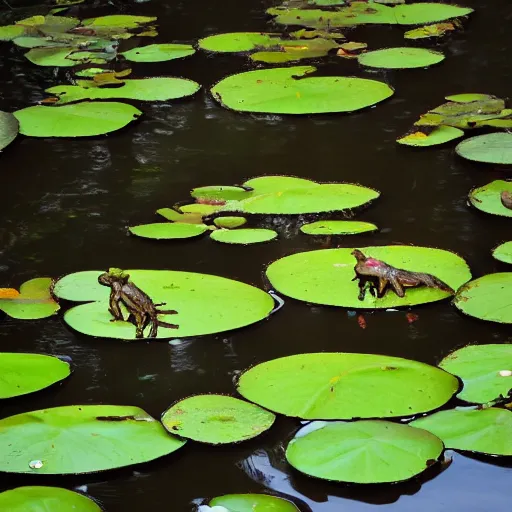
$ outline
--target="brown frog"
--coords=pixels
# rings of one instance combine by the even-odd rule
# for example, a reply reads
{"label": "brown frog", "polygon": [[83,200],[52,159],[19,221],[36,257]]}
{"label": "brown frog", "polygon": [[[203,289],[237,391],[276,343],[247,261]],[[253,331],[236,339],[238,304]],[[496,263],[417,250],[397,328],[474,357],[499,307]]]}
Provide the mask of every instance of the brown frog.
{"label": "brown frog", "polygon": [[501,200],[502,205],[505,207],[512,210],[512,192],[506,191],[502,191],[500,196]]}
{"label": "brown frog", "polygon": [[119,269],[110,267],[109,271],[102,274],[98,277],[98,282],[111,288],[109,303],[109,311],[114,318],[110,321],[124,320],[120,307],[121,302],[126,307],[129,313],[128,321],[132,323],[136,326],[136,338],[143,338],[143,332],[146,326],[151,322],[151,327],[149,337],[156,337],[158,326],[176,329],[178,325],[166,323],[157,318],[157,314],[177,314],[176,310],[157,310],[158,306],[166,305],[164,303],[158,304],[154,304],[150,297],[133,283],[129,280],[130,276]]}
{"label": "brown frog", "polygon": [[356,258],[357,262],[354,268],[356,275],[353,280],[359,279],[359,300],[364,300],[367,286],[369,285],[370,293],[375,297],[382,298],[387,288],[389,284],[398,297],[405,297],[405,287],[410,287],[425,286],[439,289],[454,294],[454,290],[448,285],[433,275],[425,273],[414,272],[396,268],[380,260],[365,256],[360,250],[356,249],[351,253]]}

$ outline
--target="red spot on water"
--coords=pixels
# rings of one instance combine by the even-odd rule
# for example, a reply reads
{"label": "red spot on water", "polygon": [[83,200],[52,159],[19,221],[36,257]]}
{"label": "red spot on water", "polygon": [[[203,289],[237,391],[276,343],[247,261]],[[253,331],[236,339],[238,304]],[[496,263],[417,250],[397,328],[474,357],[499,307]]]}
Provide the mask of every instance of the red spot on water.
{"label": "red spot on water", "polygon": [[419,319],[419,316],[417,314],[411,313],[407,313],[406,316],[406,318],[409,324],[411,324],[415,322]]}
{"label": "red spot on water", "polygon": [[357,320],[358,324],[361,329],[366,329],[367,326],[366,321],[363,315],[358,315]]}

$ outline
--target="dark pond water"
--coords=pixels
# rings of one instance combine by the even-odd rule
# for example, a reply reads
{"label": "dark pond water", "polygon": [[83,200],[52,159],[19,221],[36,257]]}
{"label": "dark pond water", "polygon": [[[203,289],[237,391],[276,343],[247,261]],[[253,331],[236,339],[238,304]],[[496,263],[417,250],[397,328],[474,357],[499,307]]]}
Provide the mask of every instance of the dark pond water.
{"label": "dark pond water", "polygon": [[[479,166],[455,157],[453,146],[417,151],[394,144],[421,112],[441,103],[446,94],[463,92],[486,92],[507,98],[512,80],[510,24],[512,12],[509,0],[465,2],[477,9],[464,30],[440,45],[448,57],[442,65],[426,70],[369,73],[354,62],[332,58],[324,60],[325,71],[386,80],[397,90],[394,97],[376,108],[347,116],[292,117],[239,115],[218,107],[205,92],[188,101],[140,106],[146,114],[139,123],[109,137],[83,140],[19,139],[0,156],[2,173],[0,285],[13,287],[34,276],[60,276],[74,271],[109,267],[171,269],[211,273],[264,287],[263,270],[268,263],[287,254],[320,248],[320,243],[297,233],[295,226],[283,224],[280,241],[251,247],[230,247],[204,239],[187,242],[159,243],[126,236],[126,225],[153,222],[155,209],[186,199],[191,187],[209,184],[232,184],[257,175],[283,173],[325,181],[357,182],[382,190],[382,198],[360,216],[381,226],[381,233],[332,240],[333,247],[402,242],[454,250],[467,259],[475,276],[507,269],[490,256],[490,249],[511,236],[508,220],[478,213],[465,204],[469,189],[507,175],[507,169]],[[125,343],[80,336],[67,328],[60,317],[26,323],[2,317],[1,350],[63,354],[73,358],[76,372],[62,386],[2,404],[1,416],[60,405],[104,403],[137,405],[157,417],[175,400],[196,393],[233,391],[232,377],[248,366],[280,356],[313,351],[367,352],[399,356],[435,364],[451,350],[469,343],[500,343],[511,339],[511,328],[463,317],[447,302],[416,308],[420,320],[409,325],[403,312],[367,314],[365,331],[342,309],[315,307],[289,300],[284,309],[267,321],[235,332],[187,340],[177,346],[162,342]],[[216,448],[190,443],[174,455],[139,467],[89,476],[48,478],[3,476],[0,489],[40,483],[72,488],[82,486],[110,512],[132,510],[193,510],[193,500],[225,493],[275,491],[292,496],[316,512],[389,510],[394,512],[453,511],[478,512],[508,507],[512,468],[510,460],[477,459],[455,454],[450,469],[428,473],[419,479],[393,486],[347,486],[311,480],[290,469],[284,460],[284,447],[299,423],[281,417],[271,431],[256,440],[235,446]],[[269,29],[264,10],[270,3],[256,0],[213,2],[201,0],[154,2],[124,6],[127,13],[159,16],[160,42],[193,40],[215,32]],[[42,99],[44,88],[67,81],[65,72],[33,66],[10,43],[0,45],[0,110],[14,111]],[[136,76],[173,75],[193,78],[206,88],[222,77],[249,68],[244,57],[197,55],[193,58],[161,64],[141,64],[134,67]],[[373,48],[402,44],[402,31],[396,27],[366,27],[352,31],[353,40],[368,41]],[[119,6],[82,11],[84,16],[119,12]],[[27,1],[14,17],[48,11],[44,6],[30,10]],[[4,9],[3,23],[12,16]]]}

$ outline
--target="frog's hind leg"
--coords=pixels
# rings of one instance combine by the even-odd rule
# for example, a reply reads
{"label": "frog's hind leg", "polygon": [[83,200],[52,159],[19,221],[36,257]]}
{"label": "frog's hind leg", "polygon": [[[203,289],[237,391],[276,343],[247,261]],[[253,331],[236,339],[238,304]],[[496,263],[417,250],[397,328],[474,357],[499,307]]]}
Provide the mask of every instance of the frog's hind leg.
{"label": "frog's hind leg", "polygon": [[149,320],[147,313],[143,312],[133,312],[131,315],[135,321],[136,329],[136,338],[140,338],[139,339],[144,337],[144,330]]}

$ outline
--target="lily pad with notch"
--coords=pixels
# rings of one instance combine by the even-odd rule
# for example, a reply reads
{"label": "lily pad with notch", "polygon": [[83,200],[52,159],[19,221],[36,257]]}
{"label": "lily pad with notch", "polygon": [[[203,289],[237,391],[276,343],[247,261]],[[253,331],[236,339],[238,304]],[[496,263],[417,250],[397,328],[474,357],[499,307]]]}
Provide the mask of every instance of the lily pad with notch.
{"label": "lily pad with notch", "polygon": [[310,476],[328,480],[364,484],[388,483],[404,481],[418,475],[438,460],[444,449],[443,443],[439,438],[427,431],[391,422],[373,420],[349,422],[315,422],[300,429],[286,448],[286,458],[293,467]]}
{"label": "lily pad with notch", "polygon": [[[149,296],[155,304],[165,303],[167,308],[177,310],[178,314],[158,316],[164,321],[179,325],[178,329],[158,327],[158,339],[165,339],[188,336],[196,336],[221,332],[246,326],[264,319],[270,315],[274,307],[274,299],[262,290],[244,283],[214,275],[166,270],[126,270],[131,280]],[[125,321],[112,322],[112,317],[108,310],[109,288],[98,284],[99,271],[84,271],[68,275],[58,281],[54,289],[55,295],[65,300],[89,302],[69,309],[64,315],[65,322],[75,330],[92,336],[130,340],[135,340],[135,325]],[[145,330],[146,337],[149,329]]]}
{"label": "lily pad with notch", "polygon": [[512,217],[512,210],[503,206],[501,199],[501,192],[506,191],[512,193],[512,181],[496,180],[483,186],[472,189],[469,194],[469,200],[472,206],[486,213],[508,217]]}
{"label": "lily pad with notch", "polygon": [[[399,297],[390,289],[380,298],[375,298],[368,292],[362,301],[358,299],[359,288],[354,278],[356,260],[352,254],[353,248],[340,248],[310,251],[290,255],[273,262],[268,267],[266,273],[273,287],[280,292],[292,298],[310,303],[361,309],[382,309],[423,304],[448,298],[450,293],[434,288],[421,287],[415,288],[407,288],[404,298]],[[360,250],[366,255],[383,261],[397,268],[432,274],[446,283],[455,290],[472,278],[469,267],[461,257],[449,251],[425,247],[396,245],[388,246],[361,247]]]}
{"label": "lily pad with notch", "polygon": [[213,394],[191,396],[179,401],[171,406],[162,416],[162,423],[169,432],[182,437],[209,444],[224,444],[235,443],[254,438],[270,428],[276,419],[274,414],[253,404],[230,396]]}
{"label": "lily pad with notch", "polygon": [[169,434],[160,423],[138,407],[109,405],[72,405],[33,411],[12,416],[0,420],[0,441],[4,447],[0,467],[1,472],[46,475],[91,473],[124,467],[151,461],[174,452],[185,444],[185,440]]}
{"label": "lily pad with notch", "polygon": [[438,368],[414,361],[395,357],[370,354],[334,353],[322,353],[300,354],[276,359],[259,364],[245,371],[239,378],[237,390],[243,397],[269,410],[289,416],[312,420],[401,417],[433,410],[445,404],[459,389],[459,382],[456,377]]}

